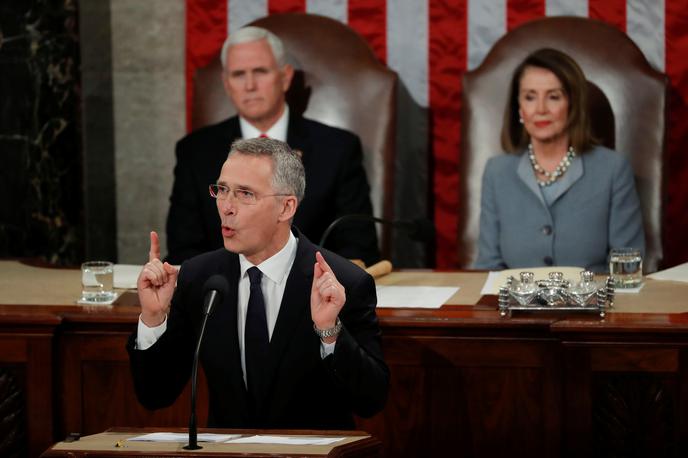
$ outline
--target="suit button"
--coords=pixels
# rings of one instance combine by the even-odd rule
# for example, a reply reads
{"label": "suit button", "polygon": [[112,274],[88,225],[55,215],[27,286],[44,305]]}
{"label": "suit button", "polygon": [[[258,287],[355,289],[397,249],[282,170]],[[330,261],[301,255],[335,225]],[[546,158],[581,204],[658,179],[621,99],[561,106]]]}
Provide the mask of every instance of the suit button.
{"label": "suit button", "polygon": [[542,233],[545,235],[550,235],[552,232],[552,227],[549,225],[544,225],[541,229]]}
{"label": "suit button", "polygon": [[553,261],[552,257],[548,256],[545,256],[543,259],[544,264],[548,266],[552,266],[553,265]]}

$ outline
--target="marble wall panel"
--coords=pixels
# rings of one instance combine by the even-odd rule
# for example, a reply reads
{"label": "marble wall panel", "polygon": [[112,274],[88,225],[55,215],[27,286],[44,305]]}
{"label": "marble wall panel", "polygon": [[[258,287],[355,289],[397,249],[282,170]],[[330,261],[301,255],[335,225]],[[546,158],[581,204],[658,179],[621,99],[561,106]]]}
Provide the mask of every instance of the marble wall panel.
{"label": "marble wall panel", "polygon": [[36,0],[32,1],[6,0],[0,3],[0,162],[0,256],[38,257],[52,263],[75,264],[81,259],[83,251],[80,124],[79,99],[79,40],[76,2],[68,0]]}

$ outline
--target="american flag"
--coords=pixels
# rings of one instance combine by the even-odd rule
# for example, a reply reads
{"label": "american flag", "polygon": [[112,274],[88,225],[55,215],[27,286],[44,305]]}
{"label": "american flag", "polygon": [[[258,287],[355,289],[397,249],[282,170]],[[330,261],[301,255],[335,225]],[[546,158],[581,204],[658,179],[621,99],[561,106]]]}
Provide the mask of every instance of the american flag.
{"label": "american flag", "polygon": [[491,47],[502,35],[525,22],[545,16],[571,15],[598,19],[622,30],[636,43],[652,66],[668,75],[670,82],[667,143],[668,196],[665,219],[665,264],[671,265],[688,260],[688,244],[685,236],[688,226],[688,155],[684,150],[688,145],[688,0],[186,0],[186,62],[187,114],[191,109],[191,84],[194,70],[209,63],[218,52],[227,34],[254,20],[267,15],[291,12],[306,12],[330,17],[349,25],[366,39],[380,60],[396,71],[416,104],[426,109],[430,128],[428,144],[433,166],[430,172],[432,212],[437,229],[436,267],[454,267],[456,260],[456,243],[458,194],[450,191],[458,188],[458,165],[460,160],[461,102],[461,87],[463,72],[478,67]]}

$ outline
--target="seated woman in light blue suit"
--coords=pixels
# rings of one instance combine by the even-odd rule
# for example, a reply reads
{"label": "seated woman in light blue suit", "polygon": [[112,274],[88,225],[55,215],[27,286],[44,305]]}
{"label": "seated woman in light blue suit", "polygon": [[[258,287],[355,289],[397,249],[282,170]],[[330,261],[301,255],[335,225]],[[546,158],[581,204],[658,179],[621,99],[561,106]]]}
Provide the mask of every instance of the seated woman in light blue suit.
{"label": "seated woman in light blue suit", "polygon": [[585,267],[597,272],[606,272],[609,249],[620,247],[637,247],[644,255],[644,237],[641,213],[632,170],[627,160],[619,153],[595,144],[591,134],[586,79],[576,62],[564,53],[551,49],[540,49],[527,57],[514,72],[502,130],[502,146],[509,153],[491,158],[487,163],[482,182],[479,252],[474,268],[492,270],[553,265]]}

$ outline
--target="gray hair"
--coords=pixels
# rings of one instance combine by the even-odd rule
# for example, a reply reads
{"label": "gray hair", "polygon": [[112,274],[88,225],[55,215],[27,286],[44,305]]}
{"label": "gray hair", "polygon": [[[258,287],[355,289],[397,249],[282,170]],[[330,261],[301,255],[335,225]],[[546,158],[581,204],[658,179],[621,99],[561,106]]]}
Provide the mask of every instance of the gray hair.
{"label": "gray hair", "polygon": [[273,165],[273,170],[272,185],[276,192],[283,193],[292,194],[296,196],[299,203],[302,201],[305,191],[305,171],[300,157],[284,142],[278,140],[267,138],[254,138],[250,139],[240,139],[233,142],[228,157],[234,154],[241,154],[260,157],[268,157],[272,159]]}
{"label": "gray hair", "polygon": [[283,44],[280,38],[268,30],[259,27],[251,26],[245,26],[227,37],[222,47],[221,54],[221,61],[224,70],[227,66],[227,55],[229,48],[233,45],[261,40],[262,39],[266,40],[279,67],[283,67],[286,63],[286,55]]}

